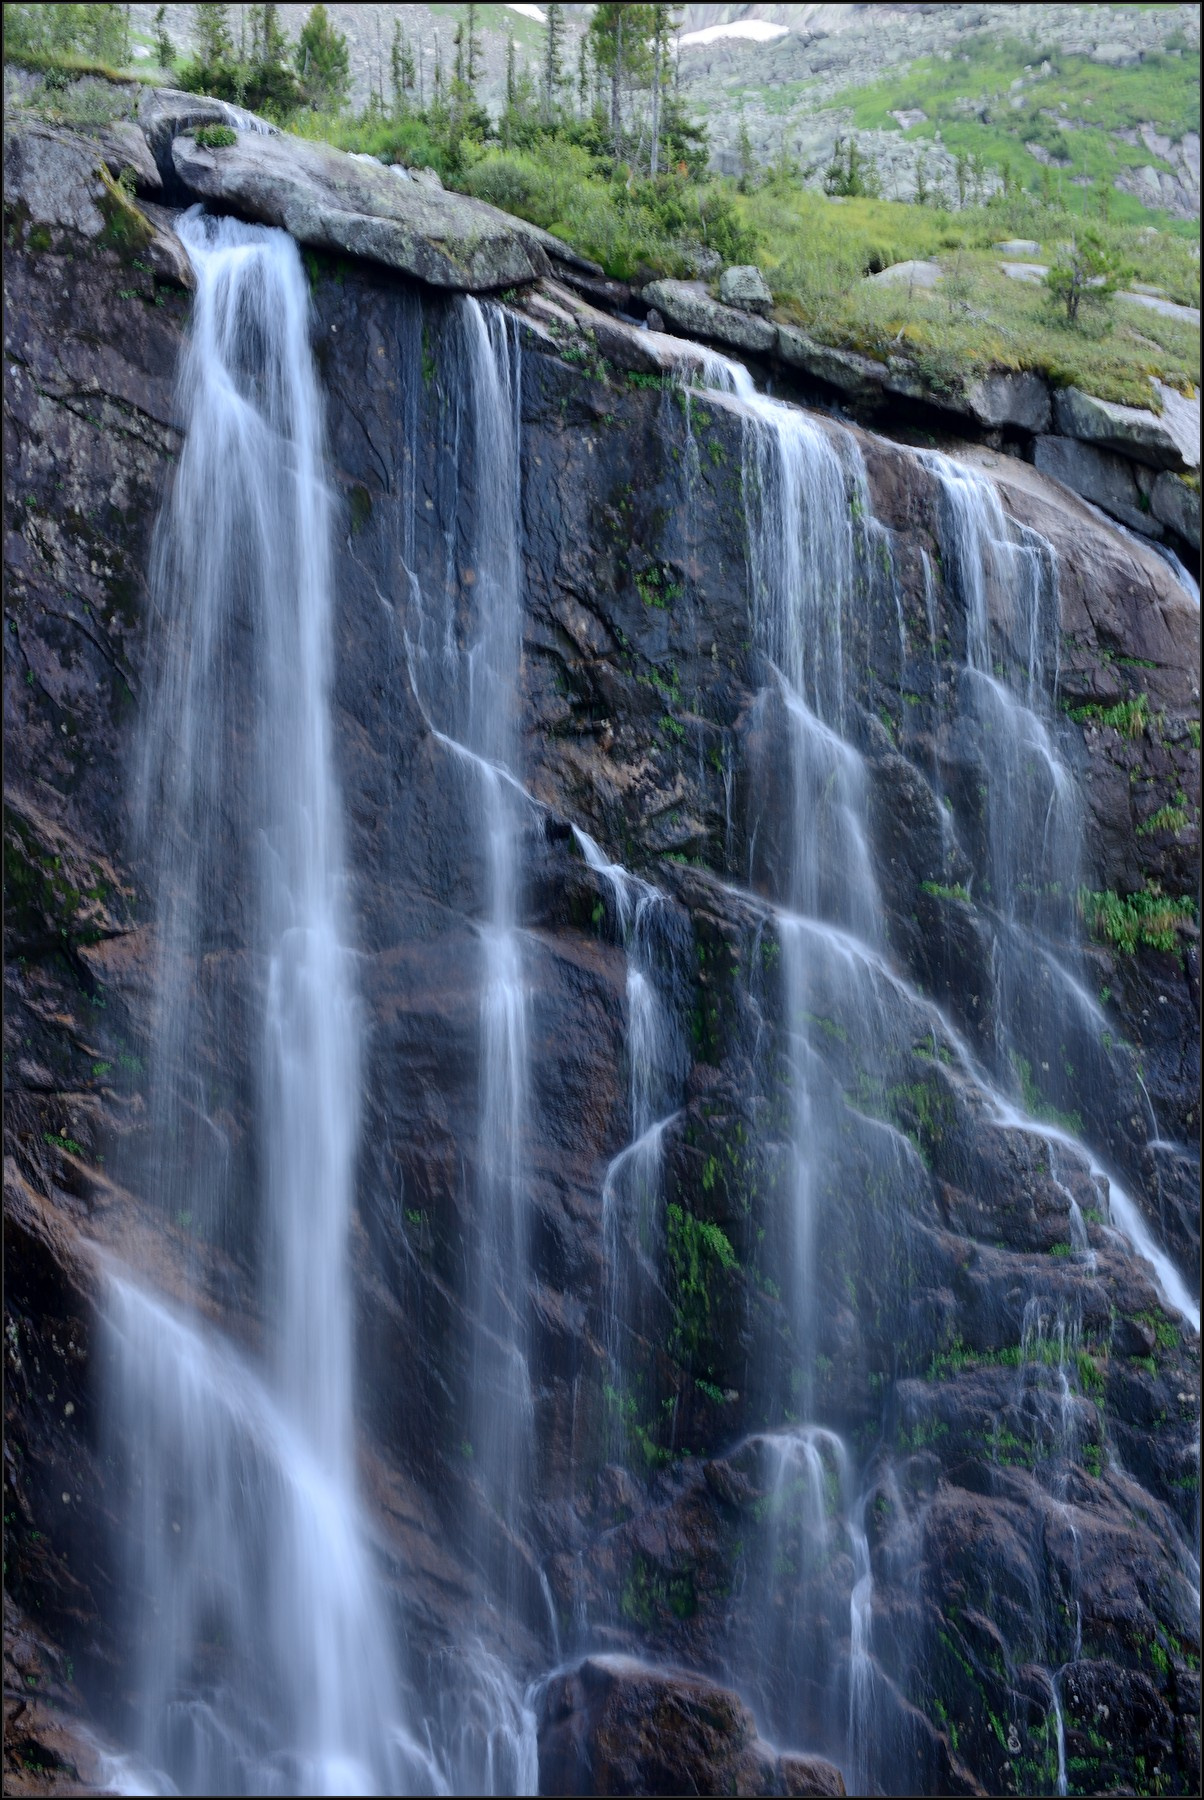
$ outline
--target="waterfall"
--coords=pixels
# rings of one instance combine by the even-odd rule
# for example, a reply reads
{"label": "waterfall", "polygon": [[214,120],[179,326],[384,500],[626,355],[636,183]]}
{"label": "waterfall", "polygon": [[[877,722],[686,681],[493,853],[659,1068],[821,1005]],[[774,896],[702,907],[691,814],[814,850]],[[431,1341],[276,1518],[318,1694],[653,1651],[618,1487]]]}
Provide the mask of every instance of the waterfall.
{"label": "waterfall", "polygon": [[[472,1327],[467,1393],[462,1396],[463,1450],[476,1503],[470,1550],[486,1581],[480,1611],[522,1615],[531,1628],[558,1630],[544,1575],[531,1556],[528,1511],[534,1483],[535,1417],[529,1358],[530,1171],[528,1153],[530,991],[523,955],[521,834],[533,805],[519,778],[519,706],[522,635],[520,445],[522,365],[516,321],[498,307],[462,297],[449,310],[438,339],[443,362],[438,395],[450,441],[440,471],[443,580],[420,580],[415,564],[415,467],[419,454],[419,347],[435,323],[428,313],[409,348],[403,448],[410,473],[402,509],[405,639],[411,686],[432,736],[451,759],[471,824],[478,886],[472,900],[478,944],[478,1080],[473,1237],[466,1254]],[[438,1675],[435,1736],[455,1791],[533,1792],[538,1782],[534,1717],[510,1671],[473,1635],[443,1658]]]}
{"label": "waterfall", "polygon": [[[1138,1109],[1158,1129],[1135,1068],[1119,1082],[1113,1066],[1125,1059],[1109,1038],[1106,1016],[1081,980],[1075,905],[1082,853],[1083,809],[1072,778],[1056,749],[1051,717],[1058,672],[1057,568],[1052,548],[1037,533],[1006,518],[995,488],[983,477],[936,452],[919,452],[938,484],[941,501],[939,527],[945,563],[966,606],[967,634],[963,678],[968,687],[968,714],[978,724],[989,879],[982,892],[995,933],[995,1079],[1023,1100],[1022,1110],[996,1098],[1002,1120],[1083,1150],[1076,1141],[1085,1126],[1112,1150],[1115,1120]],[[1199,1328],[1199,1307],[1123,1185],[1092,1156],[1091,1165],[1113,1222],[1150,1266],[1165,1302]],[[1086,1251],[1081,1216],[1076,1222],[1072,1200],[1071,1241]]]}
{"label": "waterfall", "polygon": [[531,1490],[534,1417],[527,1352],[528,1188],[525,1147],[528,1069],[528,1002],[517,923],[519,804],[512,777],[517,763],[517,706],[522,627],[520,579],[519,406],[521,371],[517,339],[504,313],[467,299],[460,312],[474,454],[475,505],[468,537],[474,622],[464,653],[460,693],[462,746],[474,756],[487,885],[481,933],[479,1204],[473,1440],[488,1501],[512,1532],[517,1526]]}
{"label": "waterfall", "polygon": [[[868,1779],[872,1693],[873,1585],[868,1547],[848,1447],[835,1431],[814,1421],[823,1311],[819,1234],[840,1136],[851,1123],[820,1048],[825,1029],[843,1034],[848,1020],[861,1047],[887,1029],[866,964],[882,941],[881,908],[867,833],[865,762],[849,739],[845,628],[865,559],[862,523],[868,511],[864,464],[851,436],[766,399],[720,370],[722,390],[735,394],[744,411],[743,467],[750,605],[764,682],[753,712],[764,750],[756,773],[761,793],[774,793],[779,745],[785,745],[787,775],[777,844],[771,819],[749,874],[775,894],[791,1116],[786,1195],[789,1217],[791,1315],[797,1364],[790,1391],[801,1422],[761,1437],[769,1526],[763,1550],[753,1558],[764,1636],[750,1649],[767,1723],[787,1741],[818,1741],[842,1759],[858,1784]],[[889,1196],[907,1176],[912,1146],[883,1121],[856,1116],[853,1131]],[[839,1519],[848,1554],[837,1555],[832,1526]]]}
{"label": "waterfall", "polygon": [[608,1166],[601,1191],[606,1275],[607,1352],[610,1366],[611,1436],[620,1457],[626,1446],[630,1341],[641,1333],[640,1290],[643,1281],[654,1287],[658,1279],[654,1249],[658,1205],[661,1198],[664,1133],[674,1114],[668,1110],[681,1074],[682,1052],[672,1015],[657,987],[654,942],[656,923],[666,904],[659,890],[608,859],[595,841],[576,825],[573,833],[589,867],[604,881],[612,901],[619,937],[627,955],[627,1055],[631,1139]]}
{"label": "waterfall", "polygon": [[[296,246],[286,234],[191,211],[178,224],[198,277],[193,324],[179,382],[187,433],[174,488],[158,525],[152,616],[158,669],[145,722],[139,812],[151,851],[157,936],[153,1053],[156,1186],[170,1221],[191,1235],[190,1288],[184,1302],[167,1302],[126,1272],[106,1264],[104,1351],[110,1414],[134,1484],[125,1567],[138,1661],[135,1704],[139,1755],[179,1792],[370,1792],[437,1788],[440,1777],[401,1715],[393,1638],[356,1501],[351,1281],[348,1254],[360,1105],[360,1022],[348,944],[340,815],[331,741],[331,505],[324,474],[322,413],[309,345],[307,289]],[[239,1300],[254,1352],[227,1342],[208,1321],[206,1292],[215,1258],[228,1247],[258,1270],[258,1293]],[[231,1152],[237,1119],[245,1119],[248,1149]]]}
{"label": "waterfall", "polygon": [[[884,1298],[879,1268],[892,1270],[894,1317],[906,1327],[909,1257],[918,1253],[933,1179],[913,1140],[889,1116],[915,1092],[917,1025],[971,1081],[997,1123],[1046,1137],[1053,1184],[1065,1194],[1072,1250],[1087,1268],[1092,1258],[1081,1207],[1059,1173],[1055,1151],[1064,1145],[1095,1186],[1101,1209],[1151,1263],[1162,1293],[1197,1325],[1198,1312],[1124,1190],[1079,1140],[1091,1084],[1108,1093],[1103,1014],[1078,971],[1076,909],[1082,827],[1077,789],[1058,752],[1052,702],[1058,675],[1058,567],[1050,544],[1005,516],[995,488],[937,453],[918,453],[937,481],[943,578],[962,603],[966,625],[959,711],[977,748],[981,802],[974,848],[994,944],[993,1042],[972,1053],[940,1012],[890,971],[884,908],[870,838],[862,670],[868,613],[892,619],[902,681],[909,646],[888,532],[871,515],[865,465],[853,434],[756,395],[722,366],[705,372],[743,419],[743,473],[750,608],[762,676],[750,723],[749,885],[771,897],[779,952],[787,1150],[781,1184],[794,1366],[779,1390],[787,1424],[755,1437],[773,1466],[761,1475],[763,1542],[745,1556],[759,1626],[733,1649],[732,1678],[751,1684],[767,1726],[780,1740],[818,1745],[841,1761],[858,1792],[881,1780],[886,1744],[875,1737],[874,1580],[863,1520],[869,1487],[858,1487],[840,1413],[824,1397],[835,1306],[847,1295],[856,1331],[864,1279]],[[1051,1325],[1034,1298],[1025,1319],[1021,1407],[1040,1438],[1052,1505],[1067,1512],[1064,1481],[1090,1408],[1075,1394],[1079,1347],[1070,1324]],[[937,650],[937,595],[926,562],[924,608],[930,653]],[[936,805],[943,854],[955,846],[953,825]],[[834,1554],[833,1521],[840,1517],[847,1554]],[[936,1087],[918,1105],[942,1104]]]}

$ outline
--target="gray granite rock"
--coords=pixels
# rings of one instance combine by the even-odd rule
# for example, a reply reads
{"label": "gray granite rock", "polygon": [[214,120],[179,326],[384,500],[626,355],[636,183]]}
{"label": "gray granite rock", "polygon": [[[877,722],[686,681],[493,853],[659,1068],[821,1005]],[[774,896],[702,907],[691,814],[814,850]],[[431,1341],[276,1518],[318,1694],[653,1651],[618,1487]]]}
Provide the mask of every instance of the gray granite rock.
{"label": "gray granite rock", "polygon": [[855,352],[837,349],[817,343],[796,327],[777,326],[777,354],[784,363],[844,392],[852,398],[863,401],[881,396],[888,375],[885,366]]}
{"label": "gray granite rock", "polygon": [[1071,387],[1057,392],[1054,402],[1054,424],[1058,434],[1110,450],[1157,468],[1180,470],[1199,466],[1199,402],[1189,402],[1168,388],[1160,388],[1164,409],[1163,413],[1106,401]]}
{"label": "gray granite rock", "polygon": [[719,297],[722,304],[759,315],[766,315],[772,308],[773,296],[760,270],[754,265],[740,265],[726,269],[719,280]]}
{"label": "gray granite rock", "polygon": [[935,262],[919,260],[908,260],[890,266],[873,275],[866,277],[867,283],[874,285],[898,285],[927,290],[935,288],[943,279],[941,267]]}
{"label": "gray granite rock", "polygon": [[1168,471],[1161,471],[1156,478],[1150,496],[1151,513],[1188,545],[1198,543],[1200,535],[1200,497],[1198,488],[1191,487],[1179,477]]}
{"label": "gray granite rock", "polygon": [[1009,426],[1032,432],[1048,431],[1051,414],[1050,394],[1045,382],[1039,375],[1029,371],[992,371],[969,384],[966,390],[966,406],[978,423],[990,428]]}
{"label": "gray granite rock", "polygon": [[91,143],[80,136],[31,119],[5,131],[4,172],[6,206],[24,208],[31,224],[69,229],[88,239],[97,239],[106,225],[102,204],[106,191],[96,168],[100,158]]}
{"label": "gray granite rock", "polygon": [[322,145],[291,137],[241,133],[235,146],[207,150],[185,135],[172,142],[172,159],[177,179],[189,193],[250,218],[286,229],[302,245],[352,254],[403,271],[437,287],[471,291],[496,289],[524,282],[548,271],[548,260],[533,231],[482,202],[397,180],[390,170]]}
{"label": "gray granite rock", "polygon": [[1160,538],[1163,534],[1162,527],[1142,503],[1145,498],[1138,483],[1134,464],[1127,458],[1067,436],[1049,435],[1037,437],[1033,459],[1038,470],[1053,477],[1130,528],[1146,536]]}
{"label": "gray granite rock", "polygon": [[721,305],[710,297],[701,284],[666,279],[652,282],[643,291],[643,297],[650,307],[655,307],[668,322],[681,330],[737,350],[759,354],[769,354],[778,342],[776,328],[767,321]]}

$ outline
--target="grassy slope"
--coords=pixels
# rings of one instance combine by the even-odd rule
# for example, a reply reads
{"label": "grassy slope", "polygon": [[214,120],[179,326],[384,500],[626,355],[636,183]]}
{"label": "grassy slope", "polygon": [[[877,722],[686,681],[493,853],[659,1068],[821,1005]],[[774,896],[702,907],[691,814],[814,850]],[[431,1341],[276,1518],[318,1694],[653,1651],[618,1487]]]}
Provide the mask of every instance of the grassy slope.
{"label": "grassy slope", "polygon": [[[756,258],[768,273],[781,317],[803,324],[824,342],[861,348],[872,355],[908,354],[936,389],[987,366],[1037,369],[1058,384],[1072,383],[1112,399],[1148,405],[1153,373],[1185,389],[1200,380],[1200,341],[1195,328],[1116,301],[1108,314],[1074,331],[1061,322],[1043,290],[1007,280],[998,270],[997,239],[1019,235],[1040,240],[1048,261],[1073,227],[1066,212],[1028,195],[955,213],[885,201],[851,199],[839,205],[779,178],[743,195],[731,181],[648,183],[611,175],[577,145],[547,140],[524,154],[474,147],[455,184],[552,230],[622,278],[689,273],[690,247],[702,242],[728,261]],[[343,147],[452,173],[425,122],[308,115],[293,121],[292,129]],[[1182,238],[1112,222],[1103,231],[1133,279],[1158,284],[1175,300],[1198,305],[1200,264]],[[945,286],[934,294],[864,285],[866,272],[912,257],[938,259],[946,269]],[[101,96],[74,89],[44,96],[43,112],[88,124]],[[145,61],[128,73],[145,81],[155,75]],[[1173,102],[1151,110],[1158,121]]]}
{"label": "grassy slope", "polygon": [[[1006,166],[1033,192],[1041,190],[1043,168],[1026,146],[1031,142],[1062,164],[1064,203],[1073,211],[1096,210],[1096,198],[1075,181],[1112,181],[1124,168],[1171,166],[1141,143],[1128,145],[1114,134],[1148,122],[1173,141],[1200,128],[1199,58],[1183,53],[1150,58],[1135,67],[1110,67],[1083,57],[1047,52],[1050,74],[1041,76],[1042,53],[1017,40],[993,41],[985,37],[970,38],[950,64],[932,57],[918,60],[892,81],[846,90],[835,103],[850,108],[857,129],[893,128],[892,110],[923,110],[928,119],[909,128],[907,138],[933,138],[937,131],[949,151],[980,155],[995,168]],[[1186,236],[1198,236],[1198,221],[1160,221],[1132,196],[1115,193],[1110,197],[1111,216],[1130,223],[1157,221]]]}
{"label": "grassy slope", "polygon": [[[1077,384],[1106,398],[1149,405],[1149,376],[1157,373],[1182,388],[1199,383],[1199,334],[1194,326],[1116,301],[1105,313],[1072,331],[1056,313],[1044,289],[1009,280],[1000,271],[995,241],[1018,234],[1043,243],[1047,262],[1072,226],[1066,215],[1023,196],[1006,206],[973,207],[954,214],[894,202],[852,199],[837,206],[817,194],[768,188],[736,201],[739,215],[755,229],[767,273],[783,314],[804,324],[824,342],[854,346],[877,355],[907,351],[937,384],[965,371],[995,366],[1037,369],[1058,385]],[[1138,279],[1162,286],[1177,300],[1198,305],[1200,268],[1187,245],[1174,238],[1113,225],[1105,232],[1115,252]],[[865,285],[864,270],[912,258],[936,259],[946,271],[943,288],[932,292]]]}

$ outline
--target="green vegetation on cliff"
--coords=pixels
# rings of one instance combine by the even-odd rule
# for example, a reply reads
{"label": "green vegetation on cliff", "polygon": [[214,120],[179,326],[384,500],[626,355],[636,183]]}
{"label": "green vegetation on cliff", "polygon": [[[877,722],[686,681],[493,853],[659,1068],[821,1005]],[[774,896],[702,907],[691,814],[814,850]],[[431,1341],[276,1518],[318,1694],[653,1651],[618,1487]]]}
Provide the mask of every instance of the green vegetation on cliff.
{"label": "green vegetation on cliff", "polygon": [[[1037,371],[1055,386],[1075,385],[1109,400],[1150,406],[1152,375],[1188,391],[1200,380],[1199,334],[1195,321],[1116,296],[1077,309],[1036,280],[1011,279],[1001,267],[1003,240],[1030,239],[1034,264],[1068,267],[1087,210],[1108,284],[1143,283],[1178,305],[1199,305],[1199,260],[1186,225],[1155,229],[1148,209],[1110,185],[1114,174],[1156,153],[1114,137],[1141,124],[1180,133],[1199,122],[1192,59],[1175,46],[1133,68],[1108,68],[1078,56],[1032,60],[1031,46],[969,37],[956,60],[921,59],[896,83],[850,93],[854,125],[879,128],[893,111],[911,107],[928,115],[911,130],[937,132],[958,157],[962,205],[912,204],[870,196],[876,182],[847,149],[831,197],[805,184],[806,172],[783,153],[767,171],[748,164],[738,181],[709,171],[706,125],[690,117],[669,79],[664,40],[678,8],[598,8],[573,70],[558,39],[530,20],[516,19],[507,65],[505,102],[495,123],[479,102],[482,8],[449,7],[455,51],[419,89],[414,51],[400,19],[363,111],[346,111],[346,44],[320,5],[312,9],[297,43],[285,39],[275,8],[256,9],[250,41],[236,45],[230,8],[197,7],[197,53],[173,72],[179,82],[263,110],[301,136],[405,166],[434,168],[444,182],[555,233],[615,277],[640,284],[660,276],[716,278],[721,265],[756,261],[767,274],[781,320],[799,325],[824,344],[907,361],[936,396],[991,368]],[[123,8],[12,7],[6,53],[40,67],[94,53],[131,55]],[[940,264],[939,285],[877,284],[868,277],[910,259]],[[1069,144],[1079,159],[1061,170],[1017,153],[1027,134],[1046,158]],[[53,118],[67,97],[50,87],[34,103]],[[1091,129],[1059,126],[1062,108],[1068,121],[1087,110]],[[983,200],[992,170],[1005,187]]]}

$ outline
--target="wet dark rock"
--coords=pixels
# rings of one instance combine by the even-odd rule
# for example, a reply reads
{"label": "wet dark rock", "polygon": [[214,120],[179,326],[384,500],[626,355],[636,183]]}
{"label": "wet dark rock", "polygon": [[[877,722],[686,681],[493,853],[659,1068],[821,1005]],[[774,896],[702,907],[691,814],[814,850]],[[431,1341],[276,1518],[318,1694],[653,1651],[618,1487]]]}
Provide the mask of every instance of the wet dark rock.
{"label": "wet dark rock", "polygon": [[544,1795],[653,1795],[682,1793],[751,1795],[840,1796],[847,1792],[839,1770],[821,1758],[779,1754],[759,1739],[751,1714],[734,1694],[690,1672],[650,1668],[632,1659],[611,1656],[587,1658],[570,1674],[550,1677],[540,1698],[540,1793]]}
{"label": "wet dark rock", "polygon": [[[560,1660],[537,1575],[545,1570],[564,1655],[603,1646],[665,1667],[588,1658],[547,1684],[540,1731],[543,1791],[841,1792],[832,1766],[767,1748],[774,1725],[697,1671],[722,1671],[735,1641],[797,1646],[784,1605],[752,1602],[768,1491],[759,1440],[799,1416],[780,942],[771,902],[795,804],[750,620],[739,410],[665,385],[692,347],[571,306],[550,284],[542,296],[566,315],[512,314],[522,345],[524,560],[524,944],[533,995],[533,1277],[528,1295],[539,1473],[518,1550],[520,1600],[496,1631],[527,1678]],[[1197,1790],[1199,1621],[1175,1546],[1197,1509],[1198,1342],[1110,1233],[1083,1159],[1032,1130],[1003,1130],[922,1003],[936,998],[988,1066],[994,1039],[991,911],[977,845],[982,754],[958,709],[965,606],[940,563],[935,482],[909,450],[855,430],[898,584],[867,578],[847,656],[862,673],[849,728],[866,754],[873,856],[887,917],[880,1019],[900,1061],[881,1091],[867,1091],[835,1014],[812,1026],[825,1083],[873,1116],[907,1172],[904,1206],[876,1208],[881,1166],[839,1145],[821,1205],[814,1417],[849,1432],[873,1565],[874,1766],[902,1789],[969,1793],[1052,1786],[1051,1668],[1059,1668],[1068,1747],[1081,1788]],[[168,1294],[198,1256],[211,1317],[250,1345],[258,1327],[245,1223],[212,1246],[158,1210],[142,1178],[153,935],[128,817],[153,522],[180,452],[174,383],[188,300],[135,246],[108,240],[104,184],[69,136],[32,134],[9,162],[5,399],[6,1509],[9,1595],[41,1634],[56,1715],[37,1735],[121,1714],[127,1664],[109,1559],[118,1480],[99,1455],[94,1268],[84,1237],[152,1268]],[[467,1266],[479,1128],[479,851],[471,787],[416,705],[405,658],[412,585],[460,578],[464,544],[449,541],[456,306],[388,272],[315,251],[310,269],[338,524],[334,719],[368,1049],[355,1231],[362,1484],[423,1697],[482,1586],[456,1549],[461,1522],[484,1512],[460,1421],[471,1372]],[[1058,742],[1088,807],[1082,882],[1093,889],[1189,891],[1197,834],[1139,832],[1158,807],[1198,790],[1198,620],[1164,564],[1028,465],[962,446],[996,480],[1006,509],[1055,545],[1060,585]],[[568,821],[661,888],[686,1064],[665,1145],[666,1203],[721,1233],[732,1260],[673,1261],[662,1207],[630,1339],[644,1387],[620,1422],[607,1393],[603,1177],[628,1136],[626,959],[606,886],[583,862]],[[1116,1039],[1090,1125],[1151,1225],[1187,1271],[1198,1267],[1198,938],[1185,928],[1172,951],[1092,946],[1082,972]],[[1069,1330],[1077,1437],[1062,1496],[1050,1492],[1056,1367],[1021,1356],[1030,1301]],[[799,1741],[836,1756],[848,1702],[813,1665],[798,1696],[787,1655],[765,1691],[815,1724]],[[836,1537],[830,1566],[801,1587],[800,1612],[846,1643],[851,1553]],[[233,1028],[212,1065],[235,1154],[247,1156],[247,1031]],[[1132,738],[1084,713],[1140,696],[1148,721]],[[1123,1043],[1133,1046],[1166,1144],[1158,1148]],[[173,101],[151,133],[160,162],[182,129]],[[1070,1245],[1070,1198],[1081,1210],[1093,1264]],[[587,302],[615,300],[593,276],[564,278]],[[455,490],[470,515],[477,498],[467,449]],[[12,1757],[25,1755],[30,1706],[8,1726]],[[573,1620],[587,1610],[597,1635],[575,1644]]]}

